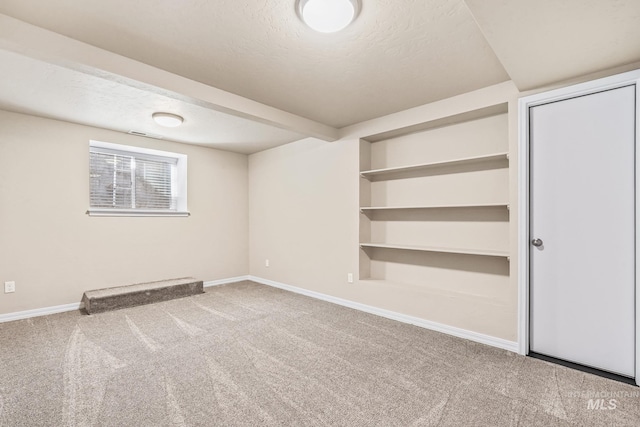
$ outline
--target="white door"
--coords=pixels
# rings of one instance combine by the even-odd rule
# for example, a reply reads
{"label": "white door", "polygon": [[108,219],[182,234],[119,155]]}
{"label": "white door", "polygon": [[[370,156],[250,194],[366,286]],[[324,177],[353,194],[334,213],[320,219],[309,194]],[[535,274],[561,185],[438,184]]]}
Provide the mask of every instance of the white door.
{"label": "white door", "polygon": [[635,377],[635,145],[635,85],[623,87],[532,107],[530,113],[530,351],[630,377]]}

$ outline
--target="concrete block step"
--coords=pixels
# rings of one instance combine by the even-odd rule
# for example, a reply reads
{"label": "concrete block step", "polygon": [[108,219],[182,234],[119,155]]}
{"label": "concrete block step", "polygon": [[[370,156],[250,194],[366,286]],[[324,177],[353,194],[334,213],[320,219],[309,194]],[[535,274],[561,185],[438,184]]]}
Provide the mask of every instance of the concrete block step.
{"label": "concrete block step", "polygon": [[203,293],[203,282],[192,278],[182,278],[123,286],[87,291],[85,292],[82,299],[84,307],[88,314],[93,314],[113,310],[169,300],[193,295]]}

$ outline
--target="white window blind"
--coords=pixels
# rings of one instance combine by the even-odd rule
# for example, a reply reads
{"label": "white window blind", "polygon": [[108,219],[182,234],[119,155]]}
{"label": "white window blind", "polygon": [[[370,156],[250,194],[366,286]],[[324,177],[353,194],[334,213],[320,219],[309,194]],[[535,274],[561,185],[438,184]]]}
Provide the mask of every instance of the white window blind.
{"label": "white window blind", "polygon": [[169,155],[158,155],[156,150],[148,150],[91,141],[90,147],[90,214],[129,213],[134,215],[141,212],[159,214],[186,211],[186,195],[181,182],[186,182],[186,176],[181,177],[181,156],[186,163],[186,156],[163,152]]}

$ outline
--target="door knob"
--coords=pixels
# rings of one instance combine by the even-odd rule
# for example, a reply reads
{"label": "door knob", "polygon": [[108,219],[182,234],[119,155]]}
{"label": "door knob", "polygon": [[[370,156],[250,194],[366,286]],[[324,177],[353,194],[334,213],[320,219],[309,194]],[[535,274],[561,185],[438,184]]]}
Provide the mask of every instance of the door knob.
{"label": "door knob", "polygon": [[538,247],[542,246],[543,245],[543,241],[541,239],[535,238],[537,239],[533,239],[531,243],[532,243],[533,246]]}

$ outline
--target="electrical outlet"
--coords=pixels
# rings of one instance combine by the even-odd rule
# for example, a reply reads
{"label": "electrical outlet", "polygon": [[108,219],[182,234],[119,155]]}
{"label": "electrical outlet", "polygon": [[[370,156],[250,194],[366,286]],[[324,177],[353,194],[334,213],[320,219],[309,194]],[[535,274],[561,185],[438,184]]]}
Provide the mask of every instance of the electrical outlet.
{"label": "electrical outlet", "polygon": [[348,273],[348,277],[347,279],[348,283],[352,283],[354,282],[353,273]]}
{"label": "electrical outlet", "polygon": [[269,267],[270,266],[270,262],[269,259],[265,259],[265,267]]}
{"label": "electrical outlet", "polygon": [[15,292],[15,285],[16,287],[15,281],[8,281],[4,283],[4,292],[7,293],[11,293]]}

